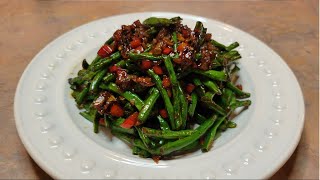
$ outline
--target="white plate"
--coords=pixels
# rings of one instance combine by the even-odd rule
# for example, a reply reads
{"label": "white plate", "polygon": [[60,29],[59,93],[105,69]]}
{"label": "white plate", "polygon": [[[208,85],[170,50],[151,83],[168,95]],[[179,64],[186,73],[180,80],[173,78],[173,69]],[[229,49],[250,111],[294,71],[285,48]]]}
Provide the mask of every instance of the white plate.
{"label": "white plate", "polygon": [[[267,178],[274,174],[287,160],[293,152],[300,138],[304,122],[304,101],[299,85],[295,77],[284,61],[273,51],[260,41],[245,32],[226,24],[206,18],[183,14],[158,12],[148,12],[115,16],[102,19],[81,26],[61,36],[49,44],[33,59],[24,72],[17,87],[14,104],[16,124],[21,140],[32,157],[51,177],[67,179],[72,178],[172,178],[196,179],[203,178],[217,178],[221,179],[232,178],[244,179],[251,178],[256,179]],[[92,125],[78,114],[79,111],[70,95],[70,91],[67,79],[80,69],[81,60],[85,58],[93,59],[98,49],[113,32],[123,24],[130,24],[137,19],[143,20],[151,16],[172,17],[180,15],[183,19],[183,23],[192,28],[197,20],[201,20],[212,34],[214,39],[227,44],[237,40],[241,45],[238,49],[243,57],[240,61],[241,71],[241,81],[245,90],[251,92],[252,104],[249,109],[235,119],[239,127],[227,131],[216,141],[212,150],[207,153],[197,152],[174,160],[160,161],[159,165],[148,159],[143,159],[132,155],[130,150],[124,143],[101,132],[97,135],[93,133]]]}

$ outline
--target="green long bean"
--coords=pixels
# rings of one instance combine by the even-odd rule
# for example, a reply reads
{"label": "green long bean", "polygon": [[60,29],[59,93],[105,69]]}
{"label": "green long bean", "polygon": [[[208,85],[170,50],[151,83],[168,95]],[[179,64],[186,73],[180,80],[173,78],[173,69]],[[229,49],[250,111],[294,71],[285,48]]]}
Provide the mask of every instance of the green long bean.
{"label": "green long bean", "polygon": [[144,105],[144,102],[135,94],[129,91],[122,92],[118,86],[114,83],[109,83],[105,88],[124,97],[126,99],[132,104],[140,111]]}
{"label": "green long bean", "polygon": [[165,131],[153,129],[145,127],[144,128],[143,126],[142,131],[146,136],[151,137],[157,138],[170,139],[177,139],[191,135],[194,131],[195,130],[188,130],[170,131]]}
{"label": "green long bean", "polygon": [[153,70],[150,69],[147,71],[150,76],[151,76],[155,83],[158,90],[159,90],[162,97],[164,101],[166,109],[168,113],[170,124],[172,129],[176,129],[175,124],[174,116],[173,107],[168,94],[167,92],[162,85],[162,82],[160,78],[157,74],[155,74]]}
{"label": "green long bean", "polygon": [[158,61],[163,59],[163,57],[161,56],[153,56],[152,54],[148,53],[142,53],[138,54],[131,52],[130,51],[129,56],[132,60],[139,60],[148,59],[154,61]]}
{"label": "green long bean", "polygon": [[155,103],[160,95],[159,92],[159,90],[155,88],[150,89],[151,93],[149,97],[145,100],[144,105],[140,111],[138,117],[138,122],[139,120],[140,124],[142,124],[147,120]]}
{"label": "green long bean", "polygon": [[226,73],[223,71],[210,70],[206,71],[198,70],[193,70],[193,72],[197,74],[202,75],[209,78],[213,80],[224,81],[228,80],[227,79]]}
{"label": "green long bean", "polygon": [[194,91],[191,95],[191,102],[189,106],[188,112],[190,117],[193,117],[194,115],[195,110],[197,105],[198,99],[198,97],[196,93]]}
{"label": "green long bean", "polygon": [[224,121],[225,117],[222,117],[220,118],[216,121],[211,129],[210,129],[205,137],[204,143],[203,143],[202,147],[202,151],[205,151],[206,152],[210,150],[212,146],[217,130],[221,123]]}
{"label": "green long bean", "polygon": [[101,81],[102,81],[103,78],[106,73],[107,70],[101,70],[101,72],[100,70],[98,74],[96,74],[96,75],[92,81],[91,86],[90,84],[90,89],[91,91],[95,91],[97,90],[99,86]]}
{"label": "green long bean", "polygon": [[166,155],[171,153],[175,151],[185,147],[191,144],[195,141],[199,139],[213,124],[214,122],[212,118],[210,118],[198,127],[191,135],[186,137],[172,142],[168,142],[168,143],[160,147],[157,153],[159,152],[161,156],[162,155]]}
{"label": "green long bean", "polygon": [[121,56],[120,52],[116,52],[114,53],[109,57],[98,60],[100,61],[96,63],[91,66],[90,65],[88,69],[92,71],[97,71],[108,65],[109,65],[119,59]]}

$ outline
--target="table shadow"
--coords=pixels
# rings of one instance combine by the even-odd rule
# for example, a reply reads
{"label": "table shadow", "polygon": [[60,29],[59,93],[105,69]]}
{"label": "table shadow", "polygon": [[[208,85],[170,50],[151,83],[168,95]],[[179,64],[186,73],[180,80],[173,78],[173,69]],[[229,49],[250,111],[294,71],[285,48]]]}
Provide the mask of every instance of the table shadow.
{"label": "table shadow", "polygon": [[30,160],[32,164],[32,166],[34,170],[35,174],[37,177],[37,179],[46,180],[53,180],[53,178],[47,174],[44,170],[41,169],[33,159],[29,156]]}
{"label": "table shadow", "polygon": [[295,163],[296,159],[299,149],[300,148],[297,148],[287,162],[268,180],[285,180],[289,179],[289,175],[292,170]]}

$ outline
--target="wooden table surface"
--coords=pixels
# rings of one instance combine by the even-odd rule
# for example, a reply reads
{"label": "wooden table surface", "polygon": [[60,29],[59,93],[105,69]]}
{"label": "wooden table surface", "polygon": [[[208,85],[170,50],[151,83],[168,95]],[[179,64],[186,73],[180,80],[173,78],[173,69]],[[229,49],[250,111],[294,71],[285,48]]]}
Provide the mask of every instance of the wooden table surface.
{"label": "wooden table surface", "polygon": [[259,1],[180,1],[153,1],[147,0],[138,2],[128,1],[123,2],[117,1],[72,1],[68,2],[62,1],[0,0],[0,93],[2,97],[0,104],[0,117],[1,121],[0,132],[0,178],[51,179],[30,157],[19,139],[14,122],[13,109],[13,100],[17,83],[24,69],[34,56],[48,43],[60,35],[78,26],[96,19],[113,15],[132,12],[155,11],[166,11],[188,13],[215,19],[228,23],[250,33],[263,41],[272,48],[286,61],[297,77],[303,91],[306,109],[304,130],[299,145],[289,160],[271,179],[318,179],[319,171],[318,163],[319,157],[319,138],[318,134],[319,106],[318,102],[319,96],[319,81],[318,77],[319,57],[318,41],[319,37],[319,26],[318,22],[319,6],[317,0],[281,0],[273,1],[269,0]]}

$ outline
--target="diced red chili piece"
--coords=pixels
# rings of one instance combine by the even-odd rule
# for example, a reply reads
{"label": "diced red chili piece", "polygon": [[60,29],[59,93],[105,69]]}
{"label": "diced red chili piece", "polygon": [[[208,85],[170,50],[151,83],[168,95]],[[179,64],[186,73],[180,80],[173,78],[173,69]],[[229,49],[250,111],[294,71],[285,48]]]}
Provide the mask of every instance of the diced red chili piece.
{"label": "diced red chili piece", "polygon": [[124,110],[121,108],[122,107],[117,104],[113,104],[111,107],[110,112],[111,115],[117,117],[122,117],[124,114]]}
{"label": "diced red chili piece", "polygon": [[168,77],[164,77],[162,81],[163,87],[166,88],[170,87],[170,83],[171,85],[170,80]]}
{"label": "diced red chili piece", "polygon": [[100,118],[99,120],[99,124],[104,126],[105,124],[105,122],[103,118]]}
{"label": "diced red chili piece", "polygon": [[137,121],[138,121],[138,117],[139,113],[137,112],[135,112],[129,116],[120,126],[123,128],[129,129],[133,126],[136,125]]}
{"label": "diced red chili piece", "polygon": [[130,43],[130,45],[132,48],[136,48],[140,46],[141,46],[141,40],[137,38],[133,39]]}
{"label": "diced red chili piece", "polygon": [[106,57],[110,55],[112,55],[110,54],[114,51],[113,50],[109,45],[103,45],[99,50],[97,54],[102,58]]}
{"label": "diced red chili piece", "polygon": [[114,65],[110,67],[109,68],[109,72],[113,73],[117,72],[119,68],[115,65]]}
{"label": "diced red chili piece", "polygon": [[172,51],[172,49],[168,47],[167,47],[163,49],[163,54],[167,55],[171,53]]}
{"label": "diced red chili piece", "polygon": [[243,89],[241,84],[236,85],[237,88],[241,90]]}
{"label": "diced red chili piece", "polygon": [[177,64],[181,64],[182,63],[182,59],[180,58],[176,58],[172,60]]}
{"label": "diced red chili piece", "polygon": [[167,118],[168,116],[168,114],[166,110],[165,109],[161,109],[159,112],[160,116],[163,118]]}
{"label": "diced red chili piece", "polygon": [[183,52],[185,48],[187,45],[187,44],[183,42],[181,43],[180,43],[177,49],[179,52]]}
{"label": "diced red chili piece", "polygon": [[145,70],[150,69],[152,66],[153,62],[149,60],[142,60],[141,64],[141,68]]}
{"label": "diced red chili piece", "polygon": [[187,93],[190,93],[188,94],[193,93],[191,92],[195,89],[195,85],[194,85],[190,83],[188,84],[187,84],[186,89]]}
{"label": "diced red chili piece", "polygon": [[154,72],[159,75],[162,75],[163,73],[163,71],[161,67],[157,65],[153,67]]}

